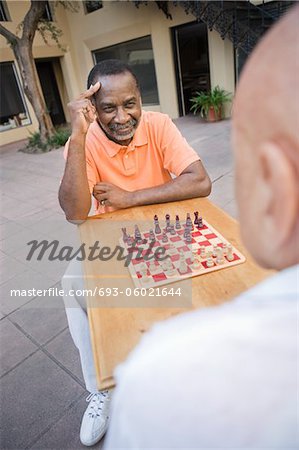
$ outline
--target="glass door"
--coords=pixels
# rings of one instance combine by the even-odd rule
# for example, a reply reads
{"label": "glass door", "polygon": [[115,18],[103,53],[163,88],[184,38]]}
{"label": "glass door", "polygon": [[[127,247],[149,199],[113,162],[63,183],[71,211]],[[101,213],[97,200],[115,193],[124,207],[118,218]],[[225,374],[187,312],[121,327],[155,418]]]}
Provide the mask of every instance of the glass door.
{"label": "glass door", "polygon": [[210,89],[209,53],[208,48],[207,28],[205,24],[196,22],[173,28],[173,44],[176,67],[177,87],[179,102],[180,115],[185,115],[189,113],[191,105],[190,99],[196,91],[200,90],[205,91]]}

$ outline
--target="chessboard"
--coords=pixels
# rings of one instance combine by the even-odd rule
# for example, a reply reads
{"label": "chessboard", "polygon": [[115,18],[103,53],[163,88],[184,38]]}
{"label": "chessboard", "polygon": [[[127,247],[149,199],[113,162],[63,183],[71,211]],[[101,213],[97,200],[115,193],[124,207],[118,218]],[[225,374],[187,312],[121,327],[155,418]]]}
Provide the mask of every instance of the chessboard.
{"label": "chessboard", "polygon": [[195,211],[195,219],[193,223],[188,212],[185,224],[181,224],[179,216],[176,216],[175,223],[171,223],[169,214],[165,216],[165,227],[160,227],[159,219],[155,215],[153,227],[145,231],[140,231],[139,226],[135,224],[133,237],[128,233],[126,228],[122,228],[122,235],[120,242],[129,258],[128,268],[136,288],[154,288],[185,279],[234,266],[245,262],[245,257],[227,240]]}

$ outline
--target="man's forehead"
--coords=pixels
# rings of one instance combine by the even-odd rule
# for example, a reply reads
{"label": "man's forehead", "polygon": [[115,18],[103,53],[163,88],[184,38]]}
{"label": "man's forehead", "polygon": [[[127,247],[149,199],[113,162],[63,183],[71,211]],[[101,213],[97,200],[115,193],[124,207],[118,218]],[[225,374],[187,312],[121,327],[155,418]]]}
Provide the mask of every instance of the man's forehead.
{"label": "man's forehead", "polygon": [[135,97],[137,98],[139,96],[139,92],[136,81],[133,76],[129,73],[123,73],[119,74],[106,76],[99,76],[97,80],[101,82],[101,87],[97,94],[97,98],[102,101],[105,99],[105,101],[110,99],[111,100],[115,97],[120,97],[120,96],[124,98]]}
{"label": "man's forehead", "polygon": [[136,90],[137,88],[137,84],[136,80],[132,74],[128,72],[124,72],[124,73],[115,74],[111,75],[99,75],[96,80],[100,82],[101,84],[101,89],[106,90],[112,90],[127,89],[131,89]]}

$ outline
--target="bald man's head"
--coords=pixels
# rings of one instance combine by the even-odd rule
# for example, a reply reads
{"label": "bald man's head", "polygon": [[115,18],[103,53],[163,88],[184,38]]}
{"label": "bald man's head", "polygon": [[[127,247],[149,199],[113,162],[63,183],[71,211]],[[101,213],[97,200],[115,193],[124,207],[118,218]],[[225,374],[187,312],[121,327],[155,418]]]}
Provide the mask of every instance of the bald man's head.
{"label": "bald man's head", "polygon": [[279,133],[287,134],[291,139],[295,136],[294,127],[298,126],[299,105],[298,98],[299,45],[298,40],[299,7],[296,7],[275,26],[255,49],[243,71],[239,85],[234,105],[234,126],[243,128],[253,142],[259,139],[264,139]]}
{"label": "bald man's head", "polygon": [[256,258],[262,265],[279,269],[293,264],[299,261],[298,235],[299,231],[299,108],[299,6],[296,6],[271,30],[253,52],[244,69],[236,95],[233,111],[233,142],[236,160],[236,191],[239,208],[242,234],[246,244]]}

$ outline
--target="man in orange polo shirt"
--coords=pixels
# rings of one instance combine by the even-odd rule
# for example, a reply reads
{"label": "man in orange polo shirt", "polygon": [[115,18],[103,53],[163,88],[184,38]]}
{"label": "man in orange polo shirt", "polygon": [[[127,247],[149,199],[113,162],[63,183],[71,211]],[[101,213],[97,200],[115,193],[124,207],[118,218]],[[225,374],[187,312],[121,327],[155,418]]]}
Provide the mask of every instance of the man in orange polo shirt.
{"label": "man in orange polo shirt", "polygon": [[[66,166],[59,193],[59,200],[67,219],[74,223],[80,223],[86,219],[90,210],[92,193],[95,200],[95,208],[98,213],[141,205],[173,201],[209,195],[211,188],[211,182],[196,152],[191,148],[167,115],[156,112],[146,112],[141,110],[141,98],[138,81],[128,66],[117,60],[107,60],[96,65],[89,74],[88,81],[89,89],[74,101],[69,103],[72,133],[65,150]],[[81,442],[85,445],[93,445],[102,438],[107,428],[108,422],[110,396],[108,391],[98,392],[92,356],[88,323],[84,299],[74,297],[70,306],[69,299],[65,299],[69,327],[75,344],[79,349],[83,374],[87,390],[92,394],[87,398],[90,402],[82,421],[80,434]],[[74,291],[83,287],[81,266],[71,263],[62,281],[65,292]]]}

